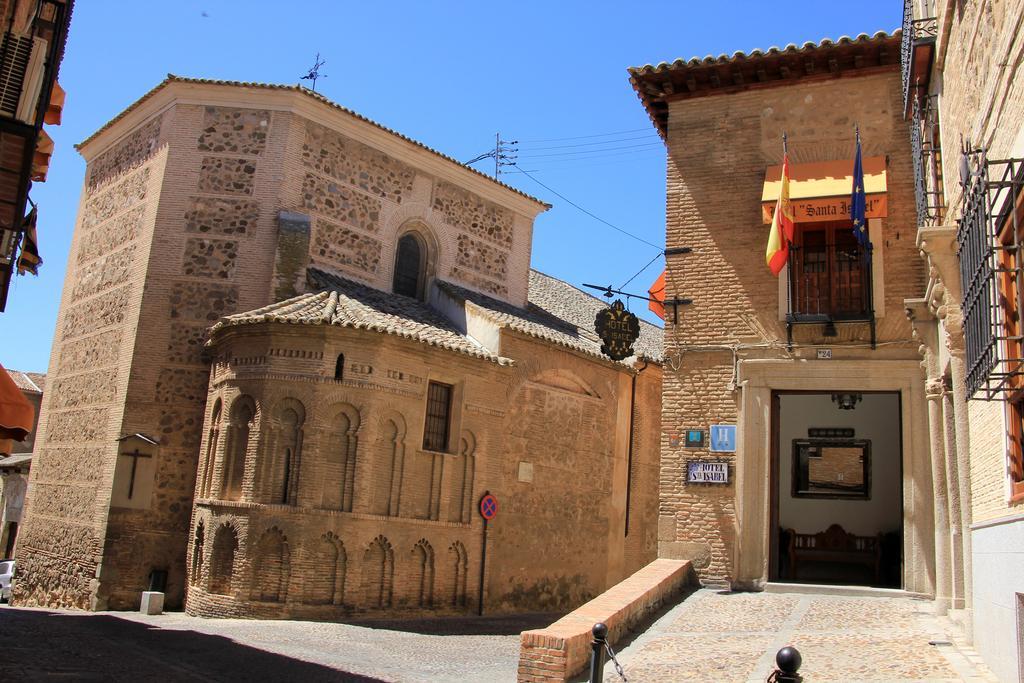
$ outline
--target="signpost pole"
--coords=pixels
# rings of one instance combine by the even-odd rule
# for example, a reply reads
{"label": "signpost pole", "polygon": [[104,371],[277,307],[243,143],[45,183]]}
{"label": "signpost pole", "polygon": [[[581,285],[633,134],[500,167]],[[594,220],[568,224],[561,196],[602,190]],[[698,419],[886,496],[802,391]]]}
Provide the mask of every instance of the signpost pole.
{"label": "signpost pole", "polygon": [[485,491],[479,502],[478,509],[483,521],[483,531],[481,555],[478,601],[478,617],[483,615],[484,587],[486,560],[488,522],[496,516],[498,508],[498,504],[496,498],[491,495],[489,491]]}
{"label": "signpost pole", "polygon": [[478,616],[483,616],[484,585],[485,569],[486,558],[487,540],[488,519],[484,518],[483,523],[483,533],[481,557],[479,585],[478,608]]}

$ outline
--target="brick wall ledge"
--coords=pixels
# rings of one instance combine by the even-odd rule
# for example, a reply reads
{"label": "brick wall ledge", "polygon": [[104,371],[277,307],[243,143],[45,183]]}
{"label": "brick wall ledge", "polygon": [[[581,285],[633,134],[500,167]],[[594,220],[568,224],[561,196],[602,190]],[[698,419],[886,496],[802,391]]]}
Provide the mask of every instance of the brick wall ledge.
{"label": "brick wall ledge", "polygon": [[691,561],[658,559],[600,595],[543,629],[524,631],[521,635],[520,655],[518,667],[518,679],[521,683],[560,682],[568,680],[585,669],[589,662],[592,625],[598,622],[604,622],[609,628],[608,640],[614,645],[630,630],[667,601],[680,594],[683,588],[694,580]]}

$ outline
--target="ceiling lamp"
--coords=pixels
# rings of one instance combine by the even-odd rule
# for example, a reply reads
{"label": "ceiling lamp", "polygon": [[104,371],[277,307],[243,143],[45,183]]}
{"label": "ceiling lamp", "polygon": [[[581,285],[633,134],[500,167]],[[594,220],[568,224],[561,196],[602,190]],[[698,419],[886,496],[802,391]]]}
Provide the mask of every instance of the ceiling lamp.
{"label": "ceiling lamp", "polygon": [[832,393],[831,398],[832,402],[837,404],[838,408],[841,410],[851,410],[855,409],[856,404],[863,400],[862,394],[858,393],[846,392],[848,393]]}

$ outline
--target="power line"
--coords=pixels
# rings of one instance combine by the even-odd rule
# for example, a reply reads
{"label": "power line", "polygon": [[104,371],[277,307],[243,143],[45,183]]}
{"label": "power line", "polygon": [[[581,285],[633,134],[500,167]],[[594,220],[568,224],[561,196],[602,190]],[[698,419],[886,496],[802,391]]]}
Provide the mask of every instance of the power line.
{"label": "power line", "polygon": [[539,185],[587,215],[621,233],[635,240],[657,249],[662,253],[663,247],[652,243],[617,226],[594,214],[542,182],[526,171],[520,168],[516,163],[512,166]]}
{"label": "power line", "polygon": [[652,139],[657,140],[656,136],[648,135],[644,135],[595,142],[581,143],[566,145],[561,145],[538,147],[531,148],[535,151],[558,149],[605,145],[628,141]]}
{"label": "power line", "polygon": [[557,142],[571,140],[586,139],[600,137],[606,137],[646,131],[651,131],[650,127],[605,133],[570,137],[542,139],[526,140],[520,141],[524,143]]}
{"label": "power line", "polygon": [[619,289],[624,289],[628,285],[642,273],[646,270],[658,259],[662,257],[665,254],[662,252],[653,258],[635,274],[630,278],[623,284],[621,285]]}
{"label": "power line", "polygon": [[[665,157],[660,152],[651,157],[653,150],[622,152],[583,158],[543,160],[529,160],[530,170],[569,169],[592,168],[614,164],[623,164],[637,161],[654,162]],[[517,173],[519,171],[504,171],[503,174]],[[580,166],[585,162],[586,166]]]}
{"label": "power line", "polygon": [[651,148],[662,145],[661,140],[653,142],[616,147],[611,147],[602,149],[568,152],[564,152],[537,154],[524,154],[521,158],[535,158],[552,157],[577,156],[619,150],[642,148]]}

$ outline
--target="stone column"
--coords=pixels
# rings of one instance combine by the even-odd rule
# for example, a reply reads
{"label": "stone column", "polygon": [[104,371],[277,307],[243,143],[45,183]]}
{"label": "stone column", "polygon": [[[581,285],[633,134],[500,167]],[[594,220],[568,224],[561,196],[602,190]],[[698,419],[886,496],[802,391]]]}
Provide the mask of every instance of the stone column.
{"label": "stone column", "polygon": [[970,448],[966,380],[965,341],[963,333],[963,316],[959,306],[948,303],[939,310],[947,334],[946,343],[949,352],[952,383],[951,387],[956,445],[956,468],[958,477],[964,597],[965,636],[970,640],[972,632],[972,559],[970,529],[971,521],[970,460]]}
{"label": "stone column", "polygon": [[960,504],[959,481],[956,459],[957,454],[953,397],[947,385],[942,397],[944,440],[946,457],[944,462],[947,485],[950,544],[952,559],[952,609],[963,610],[964,604],[963,549]]}
{"label": "stone column", "polygon": [[921,365],[926,377],[925,392],[928,410],[930,456],[934,510],[935,592],[935,609],[937,614],[944,615],[950,609],[954,593],[953,562],[951,544],[949,494],[947,474],[947,464],[954,451],[946,447],[946,425],[943,414],[943,399],[947,394],[940,369],[938,324],[932,313],[932,308],[925,299],[907,300],[905,303],[908,315],[912,322],[913,334],[921,343],[918,349],[923,358]]}
{"label": "stone column", "polygon": [[938,364],[933,353],[929,349],[925,363],[928,367],[928,378],[925,391],[928,404],[929,429],[934,505],[935,567],[935,604],[936,614],[945,615],[951,606],[953,590],[951,544],[946,474],[945,426],[943,420],[943,411],[942,400],[946,393],[941,377],[936,377]]}

